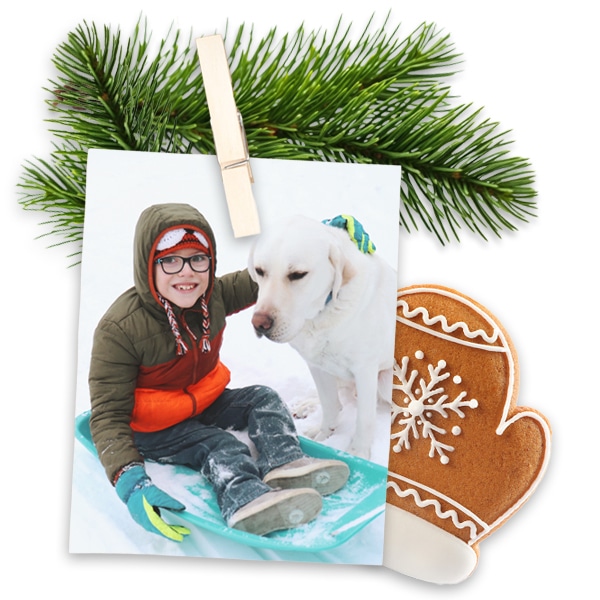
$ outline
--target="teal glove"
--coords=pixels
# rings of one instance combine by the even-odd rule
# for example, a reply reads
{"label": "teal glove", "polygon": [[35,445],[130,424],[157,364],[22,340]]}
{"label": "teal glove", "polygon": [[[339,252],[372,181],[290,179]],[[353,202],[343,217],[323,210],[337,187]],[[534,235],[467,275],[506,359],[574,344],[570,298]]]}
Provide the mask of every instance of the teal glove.
{"label": "teal glove", "polygon": [[155,486],[147,475],[143,466],[139,464],[132,464],[124,469],[118,478],[115,487],[117,494],[126,505],[134,520],[148,531],[158,534],[175,541],[182,541],[185,535],[190,534],[190,530],[183,526],[167,524],[160,516],[160,509],[162,508],[174,511],[181,511],[185,509],[184,505]]}

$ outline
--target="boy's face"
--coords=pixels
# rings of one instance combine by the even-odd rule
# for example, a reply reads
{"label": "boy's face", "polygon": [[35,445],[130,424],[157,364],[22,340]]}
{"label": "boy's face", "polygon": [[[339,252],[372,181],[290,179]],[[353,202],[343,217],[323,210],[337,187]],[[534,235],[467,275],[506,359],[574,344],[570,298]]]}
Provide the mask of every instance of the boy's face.
{"label": "boy's face", "polygon": [[[155,264],[154,269],[155,286],[161,296],[180,308],[188,308],[192,307],[207,289],[210,275],[210,270],[202,273],[196,272],[192,269],[189,263],[186,263],[181,271],[175,274],[166,274],[160,264]],[[180,256],[186,258],[200,253],[197,249],[189,248],[179,250],[168,256]]]}

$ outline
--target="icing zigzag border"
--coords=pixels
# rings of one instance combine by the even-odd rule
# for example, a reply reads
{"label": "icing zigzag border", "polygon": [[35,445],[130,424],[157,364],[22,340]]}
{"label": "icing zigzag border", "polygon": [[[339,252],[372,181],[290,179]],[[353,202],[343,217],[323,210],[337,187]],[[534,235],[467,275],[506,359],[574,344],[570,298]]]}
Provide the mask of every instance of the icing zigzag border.
{"label": "icing zigzag border", "polygon": [[[457,530],[465,529],[469,530],[469,545],[473,544],[490,530],[490,526],[470,511],[443,495],[436,494],[433,490],[394,473],[390,472],[388,477],[387,488],[392,490],[401,498],[413,497],[412,498],[418,508],[424,509],[428,507],[432,507],[439,518],[445,520],[449,519]],[[472,518],[461,520],[456,509],[451,509],[444,511],[440,502],[436,499],[429,499],[423,500],[421,496],[415,487],[421,487],[425,491],[433,495],[437,495],[446,502],[457,507],[458,511],[459,510]],[[391,481],[389,477],[393,477],[398,480],[407,485],[407,489],[402,489],[397,481]]]}
{"label": "icing zigzag border", "polygon": [[397,300],[398,307],[402,308],[404,316],[408,319],[413,319],[417,316],[421,315],[426,325],[430,326],[440,324],[445,333],[452,334],[459,329],[464,336],[470,339],[474,339],[480,337],[489,344],[493,344],[498,341],[500,332],[495,326],[492,335],[488,335],[484,330],[480,329],[473,332],[469,329],[466,323],[460,321],[450,326],[444,315],[439,315],[431,318],[428,311],[425,307],[418,307],[411,311],[407,302],[403,300]]}

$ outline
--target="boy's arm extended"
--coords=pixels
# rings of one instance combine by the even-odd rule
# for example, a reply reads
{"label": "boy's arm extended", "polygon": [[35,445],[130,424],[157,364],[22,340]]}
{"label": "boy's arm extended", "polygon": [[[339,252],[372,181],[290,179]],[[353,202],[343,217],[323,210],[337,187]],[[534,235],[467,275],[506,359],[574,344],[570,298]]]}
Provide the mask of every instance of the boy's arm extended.
{"label": "boy's arm extended", "polygon": [[247,269],[238,271],[229,273],[219,278],[215,284],[219,287],[219,292],[224,302],[225,310],[227,315],[233,314],[249,307],[256,303],[258,288],[257,284],[252,280]]}

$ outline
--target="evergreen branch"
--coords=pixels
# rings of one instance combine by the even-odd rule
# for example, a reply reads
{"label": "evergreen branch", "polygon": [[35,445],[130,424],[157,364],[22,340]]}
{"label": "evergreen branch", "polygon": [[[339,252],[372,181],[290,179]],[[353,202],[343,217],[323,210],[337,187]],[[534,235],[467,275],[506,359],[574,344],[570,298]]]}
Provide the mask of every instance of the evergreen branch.
{"label": "evergreen branch", "polygon": [[[489,231],[498,236],[535,216],[534,176],[527,159],[511,156],[508,132],[500,132],[498,124],[482,118],[482,111],[453,100],[448,83],[461,59],[446,35],[441,35],[434,25],[423,24],[402,40],[397,27],[388,32],[388,19],[375,31],[371,20],[354,42],[349,27],[343,28],[341,20],[332,32],[307,32],[303,27],[279,39],[275,28],[256,41],[253,30],[243,25],[233,32],[229,58],[236,103],[243,117],[251,157],[402,165],[403,171],[399,225],[409,232],[423,226],[443,244],[458,237],[463,226],[485,239]],[[81,242],[84,211],[87,149],[98,148],[187,153],[214,153],[214,143],[197,55],[190,40],[182,44],[180,31],[170,31],[153,52],[145,23],[139,22],[130,38],[124,41],[120,32],[83,23],[57,48],[53,60],[58,75],[49,87],[50,131],[58,140],[49,159],[27,162],[20,183],[23,208],[48,212],[51,233],[64,238],[64,242]]]}
{"label": "evergreen branch", "polygon": [[63,240],[52,245],[74,242],[80,244],[83,237],[83,227],[85,204],[85,176],[80,167],[82,157],[74,159],[68,155],[61,157],[62,151],[57,150],[51,154],[51,161],[38,160],[36,163],[26,162],[20,185],[27,191],[20,203],[25,210],[44,210],[49,216],[49,220],[42,223],[51,227],[50,231],[44,235],[53,235]]}

